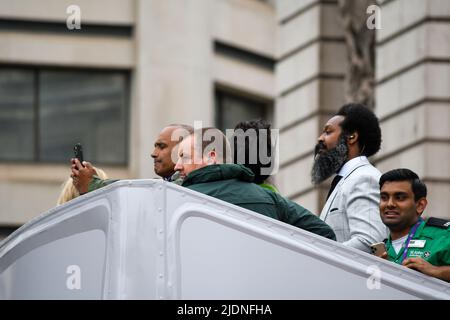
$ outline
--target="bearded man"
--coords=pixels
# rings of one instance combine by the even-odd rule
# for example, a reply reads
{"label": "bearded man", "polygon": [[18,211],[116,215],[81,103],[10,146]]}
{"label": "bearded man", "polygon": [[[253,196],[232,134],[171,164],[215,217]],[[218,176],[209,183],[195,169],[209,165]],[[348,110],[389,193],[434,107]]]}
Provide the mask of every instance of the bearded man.
{"label": "bearded man", "polygon": [[363,251],[370,252],[370,244],[383,241],[387,235],[387,229],[381,220],[379,214],[380,193],[378,184],[381,173],[367,159],[379,151],[381,144],[381,132],[378,120],[374,113],[362,104],[352,103],[345,105],[326,123],[315,148],[315,158],[311,174],[312,184],[317,185],[335,174],[325,205],[319,217],[332,228],[336,235],[337,241]]}

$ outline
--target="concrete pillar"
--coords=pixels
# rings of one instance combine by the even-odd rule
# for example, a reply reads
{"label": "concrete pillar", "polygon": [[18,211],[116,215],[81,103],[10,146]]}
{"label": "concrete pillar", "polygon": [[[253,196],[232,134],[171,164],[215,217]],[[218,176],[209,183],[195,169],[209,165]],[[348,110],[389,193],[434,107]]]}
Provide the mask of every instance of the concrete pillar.
{"label": "concrete pillar", "polygon": [[318,215],[323,205],[328,188],[325,184],[321,189],[314,189],[310,181],[310,172],[313,160],[313,151],[318,135],[327,119],[344,103],[344,89],[343,85],[346,66],[346,48],[338,10],[337,1],[289,0],[278,0],[277,5],[277,19],[278,23],[277,46],[276,85],[275,126],[280,129],[280,169],[275,181],[282,194],[296,201]]}
{"label": "concrete pillar", "polygon": [[156,177],[153,171],[153,162],[150,156],[155,139],[163,127],[171,123],[184,123],[193,125],[194,120],[202,120],[204,125],[212,125],[213,118],[212,97],[212,73],[211,68],[212,52],[211,29],[211,2],[207,0],[187,0],[183,1],[173,0],[157,1],[137,0],[136,4],[136,72],[133,80],[135,88],[131,123],[137,126],[130,129],[132,133],[131,150],[131,166],[137,178],[144,178]]}
{"label": "concrete pillar", "polygon": [[381,7],[382,29],[377,31],[376,104],[376,111],[381,121],[383,137],[382,149],[376,159],[377,167],[383,172],[395,168],[406,167],[416,172],[427,183],[429,204],[425,214],[431,216],[450,218],[450,165],[448,161],[450,157],[450,2],[445,0],[396,0],[387,2]]}

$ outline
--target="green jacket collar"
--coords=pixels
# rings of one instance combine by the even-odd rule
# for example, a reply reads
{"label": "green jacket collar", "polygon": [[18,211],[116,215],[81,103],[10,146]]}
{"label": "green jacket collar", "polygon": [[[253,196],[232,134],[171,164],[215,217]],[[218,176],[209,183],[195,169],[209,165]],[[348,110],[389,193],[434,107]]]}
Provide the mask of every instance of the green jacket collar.
{"label": "green jacket collar", "polygon": [[237,179],[243,181],[249,182],[253,182],[254,176],[253,172],[249,169],[242,165],[238,164],[217,164],[203,167],[193,171],[186,177],[181,185],[186,187],[195,184],[208,182],[225,180],[232,179]]}
{"label": "green jacket collar", "polygon": [[275,186],[271,184],[267,183],[262,183],[258,185],[261,187],[267,189],[275,193],[279,193],[279,192]]}

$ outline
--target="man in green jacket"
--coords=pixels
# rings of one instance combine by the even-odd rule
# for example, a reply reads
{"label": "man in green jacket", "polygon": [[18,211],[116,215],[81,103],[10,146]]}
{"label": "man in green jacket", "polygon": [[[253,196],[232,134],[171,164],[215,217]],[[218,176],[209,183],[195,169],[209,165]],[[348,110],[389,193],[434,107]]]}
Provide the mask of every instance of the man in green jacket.
{"label": "man in green jacket", "polygon": [[182,186],[242,207],[331,239],[336,240],[335,235],[331,228],[316,216],[301,206],[269,190],[263,188],[253,183],[254,175],[251,170],[242,165],[236,164],[223,164],[230,161],[230,148],[227,139],[217,128],[205,128],[196,131],[181,142],[178,151],[179,158],[174,169],[180,172],[180,176],[183,180]]}
{"label": "man in green jacket", "polygon": [[382,175],[379,182],[380,186],[380,215],[383,222],[390,230],[390,234],[386,242],[386,251],[382,257],[394,262],[419,271],[425,274],[450,282],[450,222],[443,219],[429,218],[425,221],[421,216],[427,205],[427,187],[412,170],[406,169],[396,169],[387,172]]}

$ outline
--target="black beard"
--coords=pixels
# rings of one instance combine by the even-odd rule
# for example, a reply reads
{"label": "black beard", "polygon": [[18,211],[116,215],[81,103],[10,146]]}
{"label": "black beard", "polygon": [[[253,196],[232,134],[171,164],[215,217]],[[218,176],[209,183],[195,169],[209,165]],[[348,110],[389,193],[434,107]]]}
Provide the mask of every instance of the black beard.
{"label": "black beard", "polygon": [[319,151],[325,147],[318,144],[315,149],[315,158],[313,166],[311,172],[311,180],[313,185],[317,185],[325,180],[334,174],[343,166],[347,159],[348,149],[345,137],[341,136],[336,147],[322,154],[318,154]]}

